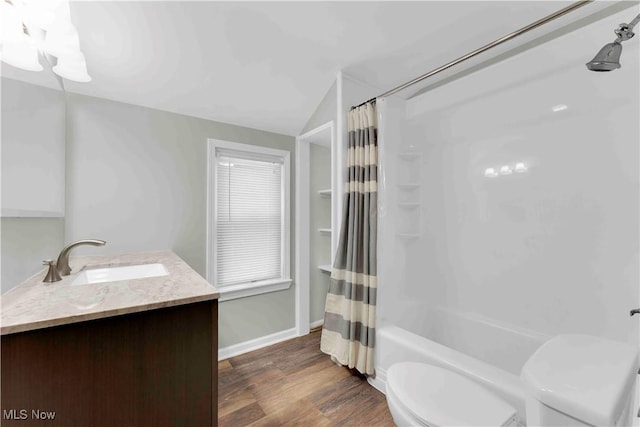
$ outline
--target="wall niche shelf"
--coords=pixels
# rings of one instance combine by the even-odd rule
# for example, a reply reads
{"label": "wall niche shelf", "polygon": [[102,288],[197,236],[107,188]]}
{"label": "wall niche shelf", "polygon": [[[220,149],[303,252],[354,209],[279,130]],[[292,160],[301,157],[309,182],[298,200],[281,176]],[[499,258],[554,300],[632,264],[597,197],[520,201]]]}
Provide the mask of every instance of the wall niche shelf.
{"label": "wall niche shelf", "polygon": [[333,231],[329,228],[320,228],[319,227],[318,232],[326,234],[331,234],[332,232]]}
{"label": "wall niche shelf", "polygon": [[332,267],[331,266],[331,265],[318,265],[318,269],[325,273],[331,274]]}
{"label": "wall niche shelf", "polygon": [[325,189],[327,190],[322,190],[318,191],[318,193],[321,197],[325,197],[330,198],[332,195],[332,190],[330,189]]}

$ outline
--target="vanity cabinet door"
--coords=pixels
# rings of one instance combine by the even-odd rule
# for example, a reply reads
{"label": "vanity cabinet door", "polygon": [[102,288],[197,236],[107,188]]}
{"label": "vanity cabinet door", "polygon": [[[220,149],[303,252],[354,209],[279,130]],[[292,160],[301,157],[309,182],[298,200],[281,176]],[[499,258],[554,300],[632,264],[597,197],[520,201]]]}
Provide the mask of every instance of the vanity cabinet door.
{"label": "vanity cabinet door", "polygon": [[52,426],[142,426],[217,426],[217,301],[213,300],[54,327],[33,331],[2,336],[2,426],[41,424],[36,418],[40,413],[51,416],[45,424]]}

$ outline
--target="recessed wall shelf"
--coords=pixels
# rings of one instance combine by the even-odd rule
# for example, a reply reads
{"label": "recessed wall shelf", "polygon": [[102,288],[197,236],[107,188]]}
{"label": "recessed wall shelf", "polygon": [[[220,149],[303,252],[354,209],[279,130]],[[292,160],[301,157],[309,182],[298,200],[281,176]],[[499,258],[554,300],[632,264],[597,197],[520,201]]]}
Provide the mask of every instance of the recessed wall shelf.
{"label": "recessed wall shelf", "polygon": [[330,266],[332,265],[319,265],[318,268],[319,269],[323,272],[331,274],[332,267]]}
{"label": "recessed wall shelf", "polygon": [[[326,289],[331,271],[331,265],[337,245],[335,241],[339,232],[332,233],[333,229],[337,230],[343,201],[340,194],[344,183],[344,170],[340,158],[342,150],[336,143],[336,137],[342,134],[343,124],[337,125],[333,120],[296,137],[296,196],[296,263],[295,328],[297,334],[308,333],[310,327],[321,325],[323,321],[326,298]],[[334,89],[336,96],[342,93]]]}
{"label": "recessed wall shelf", "polygon": [[414,240],[419,238],[419,234],[415,233],[398,233],[397,236],[402,239],[407,240]]}
{"label": "recessed wall shelf", "polygon": [[421,157],[421,153],[413,152],[402,152],[397,155],[403,160],[415,160]]}
{"label": "recessed wall shelf", "polygon": [[405,183],[403,184],[397,184],[397,187],[402,190],[412,190],[416,189],[420,187],[420,184],[416,183]]}
{"label": "recessed wall shelf", "polygon": [[403,203],[398,203],[398,206],[404,209],[414,209],[420,207],[421,205],[420,203],[410,202],[401,202]]}

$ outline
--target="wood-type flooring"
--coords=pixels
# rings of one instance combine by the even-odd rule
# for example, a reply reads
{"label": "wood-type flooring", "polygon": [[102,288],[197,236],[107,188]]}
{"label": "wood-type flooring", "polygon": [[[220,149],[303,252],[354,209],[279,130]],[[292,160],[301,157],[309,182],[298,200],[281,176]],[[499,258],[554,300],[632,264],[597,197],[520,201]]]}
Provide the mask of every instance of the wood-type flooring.
{"label": "wood-type flooring", "polygon": [[353,372],[330,361],[330,357],[320,351],[320,331],[316,330],[308,335],[290,340],[219,362],[219,379],[218,421],[220,427],[269,426],[371,426],[390,427],[394,426],[384,395],[369,385],[365,379]]}

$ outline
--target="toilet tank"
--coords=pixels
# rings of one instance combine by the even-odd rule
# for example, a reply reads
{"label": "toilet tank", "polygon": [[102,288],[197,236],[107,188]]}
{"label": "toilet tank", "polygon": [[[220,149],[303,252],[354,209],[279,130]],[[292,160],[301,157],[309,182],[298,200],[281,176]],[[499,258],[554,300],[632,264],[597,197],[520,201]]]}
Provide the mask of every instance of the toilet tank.
{"label": "toilet tank", "polygon": [[616,426],[631,425],[631,411],[639,362],[638,349],[628,344],[587,335],[559,335],[548,341],[539,348],[524,365],[521,375],[527,392],[526,409],[527,426]]}

